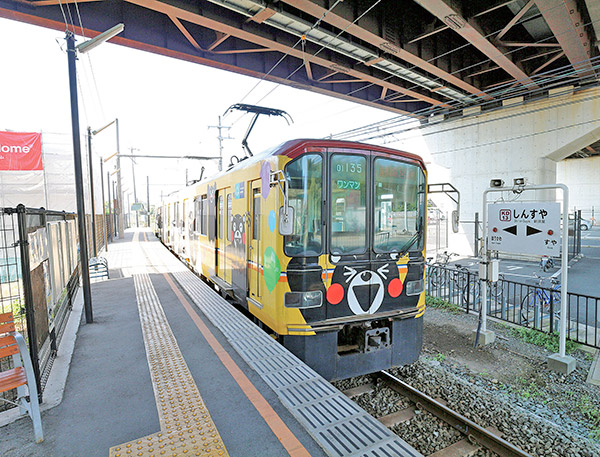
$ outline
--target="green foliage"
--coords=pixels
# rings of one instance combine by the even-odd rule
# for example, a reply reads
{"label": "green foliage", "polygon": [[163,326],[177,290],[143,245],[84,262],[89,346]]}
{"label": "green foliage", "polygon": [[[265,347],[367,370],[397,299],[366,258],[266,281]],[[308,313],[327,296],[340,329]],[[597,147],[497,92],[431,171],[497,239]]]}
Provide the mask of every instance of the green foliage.
{"label": "green foliage", "polygon": [[440,353],[439,353],[435,356],[435,360],[439,361],[437,362],[442,362],[446,360],[446,356],[444,354]]}
{"label": "green foliage", "polygon": [[430,295],[426,294],[426,300],[425,298],[426,305],[434,308],[443,309],[451,312],[454,314],[459,314],[465,311],[459,306],[447,301],[440,298],[430,296]]}
{"label": "green foliage", "polygon": [[590,433],[590,438],[595,440],[600,441],[600,410],[599,406],[593,403],[589,396],[585,395],[579,398],[576,403],[576,407],[583,416],[590,421],[592,425],[592,429]]}
{"label": "green foliage", "polygon": [[13,319],[17,319],[24,316],[26,312],[25,307],[24,299],[18,299],[11,303],[11,308],[10,310],[13,314]]}
{"label": "green foliage", "polygon": [[[558,352],[559,348],[559,335],[556,333],[545,333],[537,330],[521,327],[511,327],[509,331],[511,335],[524,341],[544,348],[552,352]],[[566,342],[566,353],[573,353],[580,345],[568,340]]]}

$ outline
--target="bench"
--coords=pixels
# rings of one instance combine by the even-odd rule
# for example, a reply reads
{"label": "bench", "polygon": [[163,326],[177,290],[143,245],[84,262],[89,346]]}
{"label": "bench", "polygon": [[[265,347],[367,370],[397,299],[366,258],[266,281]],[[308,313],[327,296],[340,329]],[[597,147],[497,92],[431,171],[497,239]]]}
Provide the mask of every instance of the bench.
{"label": "bench", "polygon": [[39,404],[37,386],[32,364],[27,346],[23,337],[20,333],[16,332],[12,313],[2,313],[0,317],[0,359],[7,357],[12,357],[14,368],[0,372],[0,393],[17,388],[17,397],[16,402],[5,399],[0,399],[19,407],[22,414],[27,412],[32,419],[35,438],[38,443],[43,442],[43,434]]}
{"label": "bench", "polygon": [[94,257],[89,260],[89,270],[90,278],[100,278],[104,277],[109,278],[108,262],[106,258],[102,257]]}

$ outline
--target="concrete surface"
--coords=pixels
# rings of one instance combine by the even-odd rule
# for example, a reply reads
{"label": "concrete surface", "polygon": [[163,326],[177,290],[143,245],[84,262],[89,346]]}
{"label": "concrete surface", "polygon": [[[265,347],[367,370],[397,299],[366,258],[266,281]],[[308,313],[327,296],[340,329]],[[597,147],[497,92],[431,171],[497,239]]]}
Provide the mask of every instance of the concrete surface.
{"label": "concrete surface", "polygon": [[[95,323],[87,324],[82,318],[62,402],[57,406],[41,413],[46,441],[35,445],[30,418],[25,417],[0,429],[0,456],[5,457],[106,457],[110,447],[157,432],[160,427],[141,328],[131,269],[131,256],[124,247],[128,244],[122,240],[108,247],[115,275],[110,280],[94,283],[92,290]],[[162,274],[150,274],[151,279],[182,353],[215,424],[231,456],[252,457],[279,457],[286,454],[284,448],[245,395],[198,330],[169,286]],[[201,315],[203,321],[241,369],[312,456],[325,456],[321,449],[279,401],[276,395],[244,361],[232,350],[225,337]],[[125,241],[131,241],[131,233],[126,233]]]}
{"label": "concrete surface", "polygon": [[573,357],[569,356],[561,356],[558,354],[553,354],[547,358],[548,366],[549,370],[555,371],[567,375],[574,371],[576,367],[576,361]]}

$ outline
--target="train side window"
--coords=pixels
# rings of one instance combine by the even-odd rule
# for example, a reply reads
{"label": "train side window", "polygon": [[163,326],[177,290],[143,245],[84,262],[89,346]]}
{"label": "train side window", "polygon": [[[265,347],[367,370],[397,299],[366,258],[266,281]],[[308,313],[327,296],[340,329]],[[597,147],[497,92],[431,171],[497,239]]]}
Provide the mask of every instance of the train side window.
{"label": "train side window", "polygon": [[227,197],[227,207],[226,211],[227,211],[226,215],[227,223],[227,239],[228,241],[232,241],[232,226],[231,228],[232,222],[232,194],[228,194]]}
{"label": "train side window", "polygon": [[258,240],[260,239],[260,210],[261,198],[260,189],[254,189],[253,192],[253,222],[253,239]]}
{"label": "train side window", "polygon": [[207,201],[207,196],[203,195],[201,199],[200,225],[200,231],[201,235],[206,235],[207,233],[207,212],[208,214],[207,208],[208,210]]}
{"label": "train side window", "polygon": [[295,211],[293,234],[284,237],[284,248],[287,256],[313,256],[321,254],[323,245],[322,222],[323,187],[322,177],[323,173],[323,160],[320,154],[307,154],[295,159],[285,167],[285,172],[289,185],[289,202]]}
{"label": "train side window", "polygon": [[223,240],[223,195],[219,195],[218,200],[219,209],[217,210],[219,211],[218,216],[218,238]]}
{"label": "train side window", "polygon": [[192,228],[194,232],[198,232],[200,227],[199,226],[200,217],[201,211],[201,201],[198,197],[194,199],[194,216]]}

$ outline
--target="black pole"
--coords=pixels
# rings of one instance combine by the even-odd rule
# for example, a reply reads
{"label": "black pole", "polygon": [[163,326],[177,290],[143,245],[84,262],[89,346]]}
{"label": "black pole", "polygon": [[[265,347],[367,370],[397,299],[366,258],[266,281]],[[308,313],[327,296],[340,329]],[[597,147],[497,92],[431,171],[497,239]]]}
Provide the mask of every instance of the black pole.
{"label": "black pole", "polygon": [[73,32],[67,31],[66,35],[67,45],[70,93],[74,156],[74,163],[77,205],[77,211],[79,239],[80,264],[83,289],[83,295],[86,319],[86,323],[93,323],[93,316],[87,246],[87,241],[85,221],[84,195],[82,169],[80,137],[78,105],[77,83],[76,76],[76,61],[75,40]]}
{"label": "black pole", "polygon": [[92,236],[93,240],[92,243],[93,251],[93,256],[96,257],[97,255],[97,241],[96,236],[95,211],[94,190],[93,177],[92,154],[91,127],[87,127],[88,149],[89,174],[90,182],[91,208],[92,218],[91,216]]}
{"label": "black pole", "polygon": [[27,327],[27,331],[29,343],[29,349],[30,353],[39,394],[41,399],[41,380],[39,362],[37,333],[35,322],[35,316],[31,275],[29,247],[26,223],[26,207],[22,204],[17,205],[17,213],[20,256],[24,301],[26,313]]}

